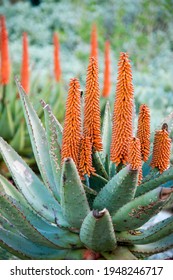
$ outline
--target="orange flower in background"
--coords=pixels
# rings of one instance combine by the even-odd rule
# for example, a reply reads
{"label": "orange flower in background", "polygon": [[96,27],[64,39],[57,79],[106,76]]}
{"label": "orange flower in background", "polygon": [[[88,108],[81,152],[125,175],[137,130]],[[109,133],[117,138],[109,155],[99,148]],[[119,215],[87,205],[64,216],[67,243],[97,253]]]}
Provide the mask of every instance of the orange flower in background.
{"label": "orange flower in background", "polygon": [[1,65],[0,74],[0,80],[2,85],[6,85],[9,83],[10,77],[10,63],[9,56],[8,39],[8,32],[6,27],[6,23],[5,16],[0,16],[0,61]]}
{"label": "orange flower in background", "polygon": [[99,100],[100,94],[99,90],[98,73],[98,66],[96,58],[92,57],[91,56],[89,63],[88,69],[87,71],[86,88],[84,106],[84,135],[90,137],[92,146],[96,151],[101,151],[102,149],[102,143],[100,127],[100,109]]}
{"label": "orange flower in background", "polygon": [[57,33],[54,33],[53,37],[54,49],[54,73],[55,79],[58,83],[61,79],[61,74],[60,59],[60,47],[58,35]]}
{"label": "orange flower in background", "polygon": [[129,141],[132,137],[133,133],[133,113],[134,95],[134,91],[132,83],[132,72],[130,62],[127,53],[121,52],[118,67],[118,79],[116,89],[116,97],[114,105],[113,120],[112,138],[111,143],[111,149],[110,153],[112,162],[115,162],[117,166],[121,163],[126,164],[128,161],[128,145]]}
{"label": "orange flower in background", "polygon": [[171,145],[171,138],[169,138],[169,134],[167,130],[167,126],[165,123],[162,127],[162,130],[159,130],[155,132],[154,142],[153,147],[153,152],[152,159],[150,164],[152,168],[158,168],[160,172],[161,173],[167,169],[169,167],[170,163]]}
{"label": "orange flower in background", "polygon": [[141,146],[141,152],[142,160],[147,161],[150,153],[150,111],[146,104],[144,104],[140,106],[139,113],[138,123],[137,136],[140,140]]}
{"label": "orange flower in background", "polygon": [[66,158],[71,157],[74,161],[77,167],[78,163],[79,151],[80,146],[81,132],[81,119],[80,98],[80,86],[79,82],[77,78],[74,78],[70,80],[68,95],[66,103],[66,109],[64,125],[62,143],[62,152],[61,150],[62,161],[63,163],[64,158]]}
{"label": "orange flower in background", "polygon": [[79,158],[79,162],[78,167],[79,173],[81,177],[81,179],[84,179],[84,175],[86,175],[87,174],[90,178],[91,172],[92,174],[95,170],[92,166],[92,148],[91,144],[90,137],[86,136],[82,136],[81,139],[81,144]]}
{"label": "orange flower in background", "polygon": [[105,60],[104,77],[103,91],[102,96],[104,97],[108,97],[110,93],[111,86],[111,82],[110,78],[111,80],[110,65],[110,42],[108,41],[106,41],[105,46]]}
{"label": "orange flower in background", "polygon": [[21,84],[24,89],[26,93],[29,93],[30,85],[30,75],[29,64],[29,60],[28,43],[28,39],[26,31],[25,33],[24,31],[23,36],[22,42],[23,48],[22,58],[21,71]]}
{"label": "orange flower in background", "polygon": [[142,179],[142,166],[141,151],[141,147],[140,140],[138,138],[132,137],[129,142],[128,153],[128,162],[131,166],[132,170],[139,170],[138,182],[138,186],[141,183]]}
{"label": "orange flower in background", "polygon": [[97,28],[96,24],[93,24],[91,34],[91,39],[90,43],[91,47],[90,53],[90,57],[96,57],[94,58],[98,59],[98,45],[97,32]]}

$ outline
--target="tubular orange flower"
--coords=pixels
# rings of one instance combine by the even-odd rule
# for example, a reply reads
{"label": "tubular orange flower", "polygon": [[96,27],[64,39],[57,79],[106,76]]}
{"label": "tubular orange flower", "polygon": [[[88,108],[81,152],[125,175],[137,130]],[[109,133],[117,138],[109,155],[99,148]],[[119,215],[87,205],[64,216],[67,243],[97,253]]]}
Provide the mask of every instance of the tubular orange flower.
{"label": "tubular orange flower", "polygon": [[155,132],[154,142],[153,149],[153,153],[151,163],[150,162],[151,167],[155,168],[155,167],[159,169],[160,173],[161,173],[166,170],[169,166],[170,162],[171,144],[171,139],[169,138],[169,134],[167,130],[167,126],[165,123],[162,127],[162,130],[159,130]]}
{"label": "tubular orange flower", "polygon": [[79,162],[78,167],[79,173],[82,179],[84,179],[84,175],[86,175],[87,174],[90,178],[91,172],[92,174],[95,170],[92,166],[92,155],[91,157],[92,152],[92,148],[91,144],[90,137],[86,136],[82,136],[81,139],[81,144],[79,158]]}
{"label": "tubular orange flower", "polygon": [[22,42],[23,46],[22,61],[21,68],[21,84],[23,87],[26,93],[29,93],[30,84],[29,80],[30,76],[29,65],[29,60],[28,43],[28,39],[27,34],[25,31],[23,34],[23,38]]}
{"label": "tubular orange flower", "polygon": [[96,151],[101,151],[102,149],[102,143],[100,127],[100,114],[99,97],[100,93],[99,92],[98,71],[98,67],[96,58],[92,57],[91,56],[87,72],[86,87],[85,99],[84,108],[84,134],[85,136],[89,136],[91,140],[92,147],[94,147]]}
{"label": "tubular orange flower", "polygon": [[137,136],[140,140],[141,146],[141,152],[142,160],[147,161],[149,156],[150,150],[150,111],[147,105],[144,104],[140,106],[138,122]]}
{"label": "tubular orange flower", "polygon": [[81,133],[81,121],[80,100],[80,86],[79,82],[77,78],[74,78],[70,80],[68,95],[68,96],[66,104],[66,109],[64,125],[63,133],[62,146],[61,157],[62,155],[62,160],[63,162],[64,158],[71,157],[74,161],[77,167],[78,162],[79,152]]}
{"label": "tubular orange flower", "polygon": [[114,105],[113,122],[112,136],[111,145],[111,152],[110,150],[111,160],[118,165],[121,163],[126,164],[128,160],[128,142],[132,136],[133,126],[133,117],[134,91],[132,83],[132,72],[130,63],[128,57],[128,53],[121,53],[118,66],[118,79],[116,89],[116,97]]}
{"label": "tubular orange flower", "polygon": [[134,138],[130,139],[128,151],[128,161],[131,166],[132,170],[139,170],[138,182],[138,186],[139,185],[142,179],[142,168],[141,151],[141,147],[140,140],[138,138],[132,137]]}
{"label": "tubular orange flower", "polygon": [[96,57],[94,58],[98,59],[98,47],[97,32],[97,28],[96,24],[93,24],[91,34],[91,43],[90,41],[91,46],[90,57]]}
{"label": "tubular orange flower", "polygon": [[104,80],[103,91],[102,96],[104,97],[108,97],[110,92],[111,85],[110,76],[110,42],[108,41],[106,41],[105,46],[105,63],[104,76]]}
{"label": "tubular orange flower", "polygon": [[60,59],[60,47],[58,35],[57,33],[54,33],[53,39],[54,47],[54,75],[57,82],[59,82],[61,78],[61,74]]}
{"label": "tubular orange flower", "polygon": [[10,64],[9,57],[8,40],[8,33],[6,27],[6,23],[5,16],[0,16],[0,30],[1,28],[0,37],[0,44],[1,48],[0,52],[1,70],[0,78],[1,76],[1,83],[2,85],[6,85],[9,83],[10,75]]}

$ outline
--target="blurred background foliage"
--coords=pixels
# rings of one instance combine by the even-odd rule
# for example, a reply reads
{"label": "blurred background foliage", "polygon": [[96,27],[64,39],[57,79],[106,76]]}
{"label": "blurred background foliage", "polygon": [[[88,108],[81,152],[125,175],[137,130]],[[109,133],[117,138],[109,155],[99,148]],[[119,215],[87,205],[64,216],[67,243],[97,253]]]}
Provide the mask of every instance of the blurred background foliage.
{"label": "blurred background foliage", "polygon": [[13,67],[14,74],[20,73],[20,69],[22,45],[21,43],[23,30],[28,33],[30,48],[29,47],[31,65],[32,81],[36,81],[40,88],[52,78],[53,74],[53,48],[52,37],[54,30],[59,33],[61,55],[61,64],[63,80],[66,90],[68,87],[69,79],[74,76],[79,78],[83,90],[85,87],[86,72],[90,50],[90,37],[92,24],[96,22],[98,31],[100,84],[100,88],[102,91],[103,83],[104,55],[104,44],[107,39],[111,42],[111,72],[112,88],[110,96],[111,103],[113,103],[115,92],[117,72],[117,64],[120,51],[128,52],[132,62],[136,103],[136,113],[140,104],[145,102],[151,109],[152,127],[156,127],[165,115],[173,110],[173,23],[172,19],[173,15],[173,0],[120,0],[122,1],[114,0],[61,0],[57,1],[51,0],[29,1],[5,0],[1,0],[0,13],[6,16],[10,45],[10,55]]}

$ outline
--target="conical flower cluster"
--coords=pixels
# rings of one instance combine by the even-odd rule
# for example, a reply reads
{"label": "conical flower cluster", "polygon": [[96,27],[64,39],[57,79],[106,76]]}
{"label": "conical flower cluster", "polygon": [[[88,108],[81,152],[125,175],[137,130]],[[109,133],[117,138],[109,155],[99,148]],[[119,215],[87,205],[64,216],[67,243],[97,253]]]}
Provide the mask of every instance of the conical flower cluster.
{"label": "conical flower cluster", "polygon": [[8,40],[8,33],[6,27],[6,23],[5,16],[0,16],[0,64],[1,62],[0,69],[0,80],[2,85],[6,85],[9,83],[10,75],[10,62],[9,57]]}
{"label": "conical flower cluster", "polygon": [[21,84],[23,87],[26,93],[29,93],[30,83],[29,79],[30,79],[29,63],[29,59],[28,44],[28,39],[27,34],[25,31],[23,34],[23,42],[22,40],[23,46],[22,60],[21,71]]}
{"label": "conical flower cluster", "polygon": [[138,122],[137,137],[139,138],[141,145],[141,156],[143,161],[147,161],[150,153],[150,111],[147,105],[144,104],[140,106]]}
{"label": "conical flower cluster", "polygon": [[54,47],[54,73],[55,79],[58,83],[61,79],[61,74],[60,59],[60,47],[58,35],[57,33],[54,33],[53,39]]}
{"label": "conical flower cluster", "polygon": [[80,146],[81,132],[82,131],[81,126],[81,119],[80,98],[80,86],[79,82],[76,78],[72,78],[70,82],[69,87],[68,96],[66,104],[66,109],[64,125],[63,133],[62,146],[61,157],[62,155],[62,160],[63,162],[64,158],[71,157],[74,161],[77,167],[78,166],[79,150]]}
{"label": "conical flower cluster", "polygon": [[100,122],[100,111],[99,100],[100,94],[99,90],[98,73],[98,67],[96,58],[92,57],[91,56],[90,60],[87,73],[86,86],[85,98],[84,109],[84,135],[90,137],[92,146],[96,151],[101,151],[102,149],[102,143],[100,127],[101,123]]}
{"label": "conical flower cluster", "polygon": [[86,175],[86,173],[89,177],[95,170],[92,166],[92,148],[90,138],[87,136],[82,136],[81,138],[81,142],[79,158],[79,162],[78,167],[79,173],[82,179],[84,179],[84,175]]}
{"label": "conical flower cluster", "polygon": [[111,82],[110,78],[111,80],[110,65],[110,42],[108,41],[106,41],[105,46],[105,61],[104,78],[103,91],[102,96],[104,97],[108,97],[110,93],[111,86]]}
{"label": "conical flower cluster", "polygon": [[132,83],[132,72],[130,62],[128,58],[128,53],[121,53],[118,65],[118,78],[116,90],[116,97],[114,106],[113,121],[112,137],[111,146],[111,160],[118,165],[121,163],[126,164],[128,161],[128,145],[129,141],[132,137],[133,125],[133,113],[134,95],[134,91]]}
{"label": "conical flower cluster", "polygon": [[169,167],[170,163],[171,144],[171,138],[169,138],[169,134],[167,130],[167,126],[168,125],[164,124],[161,130],[157,130],[155,133],[153,148],[153,154],[152,159],[150,165],[154,168],[158,168],[160,173],[161,173],[167,169]]}

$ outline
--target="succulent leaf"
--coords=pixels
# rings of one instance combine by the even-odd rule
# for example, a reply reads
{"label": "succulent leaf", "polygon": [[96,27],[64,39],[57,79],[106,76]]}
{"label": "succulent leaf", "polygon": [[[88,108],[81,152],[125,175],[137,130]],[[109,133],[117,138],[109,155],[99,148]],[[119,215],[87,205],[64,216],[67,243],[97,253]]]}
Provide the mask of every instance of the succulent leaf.
{"label": "succulent leaf", "polygon": [[104,114],[102,130],[102,137],[103,151],[101,151],[101,157],[103,161],[104,165],[106,162],[106,156],[109,163],[110,161],[110,146],[111,142],[112,128],[112,121],[109,102],[107,101]]}
{"label": "succulent leaf", "polygon": [[129,202],[122,207],[116,212],[112,218],[114,226],[117,232],[118,231],[122,231],[136,229],[143,225],[145,223],[153,216],[159,212],[169,201],[170,199],[172,202],[173,196],[172,198],[171,194],[173,191],[173,189],[168,189],[159,187],[142,195]]}
{"label": "succulent leaf", "polygon": [[146,255],[151,255],[165,251],[171,248],[173,248],[173,234],[170,234],[170,235],[163,238],[156,242],[151,243],[146,245],[136,245],[129,247],[129,249],[131,252],[136,254],[136,253],[140,254],[139,253]]}
{"label": "succulent leaf", "polygon": [[111,215],[112,215],[119,210],[118,209],[122,207],[125,204],[133,199],[135,194],[136,189],[138,180],[138,171],[136,170],[131,170],[129,166],[126,166],[107,183],[98,194],[94,201],[93,206],[94,209],[98,209],[100,210],[104,207],[108,209]]}
{"label": "succulent leaf", "polygon": [[98,152],[94,151],[92,154],[93,167],[95,168],[97,174],[108,180],[108,175],[102,162],[100,156]]}
{"label": "succulent leaf", "polygon": [[108,180],[107,180],[103,177],[95,173],[93,175],[92,173],[89,179],[89,184],[90,188],[91,188],[97,192],[99,192],[108,182]]}
{"label": "succulent leaf", "polygon": [[93,210],[88,214],[83,222],[83,223],[80,230],[80,238],[82,242],[86,245],[86,247],[91,249],[97,252],[98,250],[99,252],[113,250],[116,248],[116,239],[111,219],[110,215],[107,209],[103,209],[102,211]]}
{"label": "succulent leaf", "polygon": [[173,233],[173,216],[170,216],[170,217],[166,219],[159,222],[145,230],[139,230],[130,232],[125,232],[117,233],[117,239],[119,242],[123,242],[131,244],[147,244],[158,241],[159,240]]}
{"label": "succulent leaf", "polygon": [[55,123],[55,118],[53,118],[51,110],[49,105],[45,104],[42,100],[42,105],[44,105],[44,112],[46,129],[48,145],[49,149],[50,159],[54,177],[55,185],[56,186],[54,189],[54,184],[52,187],[52,191],[57,200],[60,202],[60,188],[61,168],[61,150],[58,137],[56,128]]}
{"label": "succulent leaf", "polygon": [[46,219],[54,223],[55,217],[59,222],[61,224],[67,225],[62,216],[61,210],[60,206],[51,193],[44,185],[36,175],[15,151],[0,137],[0,150],[3,157],[9,169],[18,188],[23,195],[31,206],[38,213]]}
{"label": "succulent leaf", "polygon": [[70,158],[66,158],[63,165],[62,169],[62,173],[60,189],[61,199],[61,205],[63,214],[65,218],[71,226],[79,229],[85,217],[89,212],[90,210],[89,206],[84,189],[77,170],[74,161]]}
{"label": "succulent leaf", "polygon": [[[135,196],[137,197],[149,191],[154,189],[163,184],[172,180],[173,180],[173,167],[171,167],[164,172],[158,177],[145,182],[144,183],[140,185],[141,186],[137,188],[136,194]],[[172,182],[171,185],[173,185]]]}
{"label": "succulent leaf", "polygon": [[137,260],[137,259],[130,251],[127,247],[122,246],[118,246],[113,252],[102,252],[102,255],[108,260]]}
{"label": "succulent leaf", "polygon": [[27,96],[22,87],[18,81],[16,81],[20,96],[27,125],[32,145],[32,146],[36,161],[43,179],[45,183],[48,187],[49,188],[54,190],[56,188],[50,159],[48,145],[46,137],[46,134],[41,122]]}

